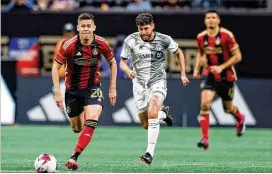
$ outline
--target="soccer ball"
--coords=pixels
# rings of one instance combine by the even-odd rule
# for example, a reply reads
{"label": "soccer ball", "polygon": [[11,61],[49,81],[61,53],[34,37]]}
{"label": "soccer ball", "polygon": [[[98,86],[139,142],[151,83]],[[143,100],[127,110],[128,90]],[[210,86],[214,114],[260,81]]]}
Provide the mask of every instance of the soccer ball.
{"label": "soccer ball", "polygon": [[35,168],[37,173],[55,173],[57,169],[57,161],[55,157],[53,155],[44,153],[44,154],[39,155],[36,159],[35,162]]}

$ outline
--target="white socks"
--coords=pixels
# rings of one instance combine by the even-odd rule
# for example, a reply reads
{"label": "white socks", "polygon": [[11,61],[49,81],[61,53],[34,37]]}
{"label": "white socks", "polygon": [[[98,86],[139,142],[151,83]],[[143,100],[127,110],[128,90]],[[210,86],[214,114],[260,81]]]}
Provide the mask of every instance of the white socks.
{"label": "white socks", "polygon": [[[148,146],[146,152],[149,152],[151,155],[153,157],[156,144],[159,133],[160,128],[160,124],[159,119],[148,119]],[[162,112],[161,110],[160,112]]]}
{"label": "white socks", "polygon": [[162,120],[166,118],[166,116],[165,112],[161,111],[159,111],[158,113],[158,117],[161,121]]}

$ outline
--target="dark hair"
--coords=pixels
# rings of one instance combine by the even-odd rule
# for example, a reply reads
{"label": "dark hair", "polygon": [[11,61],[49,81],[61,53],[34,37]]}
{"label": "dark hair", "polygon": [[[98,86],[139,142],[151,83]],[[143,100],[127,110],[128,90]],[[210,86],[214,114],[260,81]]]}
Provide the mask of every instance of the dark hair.
{"label": "dark hair", "polygon": [[153,24],[153,16],[149,13],[140,13],[136,18],[135,23],[136,21],[136,25],[141,26],[151,24]]}
{"label": "dark hair", "polygon": [[205,16],[209,13],[216,13],[219,18],[220,18],[220,15],[218,11],[213,9],[212,9],[210,10],[209,10],[205,12]]}
{"label": "dark hair", "polygon": [[87,13],[83,13],[78,16],[78,21],[85,20],[93,20],[94,22],[94,16],[91,14]]}

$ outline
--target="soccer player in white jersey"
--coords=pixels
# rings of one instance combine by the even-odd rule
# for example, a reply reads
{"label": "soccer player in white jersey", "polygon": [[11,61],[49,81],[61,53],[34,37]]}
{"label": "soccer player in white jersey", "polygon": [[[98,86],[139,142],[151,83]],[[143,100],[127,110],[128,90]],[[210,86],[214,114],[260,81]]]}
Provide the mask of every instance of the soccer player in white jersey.
{"label": "soccer player in white jersey", "polygon": [[[136,18],[136,24],[138,28],[138,32],[131,34],[125,39],[121,55],[120,69],[127,74],[129,78],[133,80],[133,94],[138,113],[139,118],[143,128],[148,129],[148,146],[145,154],[140,157],[141,161],[147,164],[151,164],[154,154],[155,147],[159,133],[160,125],[160,119],[164,120],[168,126],[172,126],[173,122],[172,118],[169,113],[169,106],[163,106],[163,103],[166,97],[167,93],[166,73],[164,69],[167,50],[175,54],[178,59],[178,62],[181,68],[181,80],[184,86],[189,83],[185,73],[185,65],[184,56],[178,45],[170,36],[154,31],[155,26],[152,15],[148,13],[141,13]],[[132,59],[133,65],[133,70],[130,69],[127,64],[128,59]]]}

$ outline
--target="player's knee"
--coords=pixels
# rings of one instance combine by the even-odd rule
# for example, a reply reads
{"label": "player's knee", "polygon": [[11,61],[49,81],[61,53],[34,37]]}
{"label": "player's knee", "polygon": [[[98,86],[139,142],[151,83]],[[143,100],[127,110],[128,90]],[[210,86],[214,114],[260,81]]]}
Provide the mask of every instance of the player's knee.
{"label": "player's knee", "polygon": [[94,115],[90,115],[86,117],[86,120],[98,120],[99,116],[100,115],[92,114]]}
{"label": "player's knee", "polygon": [[151,105],[149,109],[148,110],[148,119],[154,119],[158,118],[158,113],[160,109],[160,107],[156,101],[154,101]]}
{"label": "player's knee", "polygon": [[154,108],[152,108],[148,110],[148,118],[150,119],[154,119],[158,118],[158,111]]}
{"label": "player's knee", "polygon": [[202,98],[201,104],[201,108],[207,110],[209,110],[211,106],[211,101],[203,99]]}

